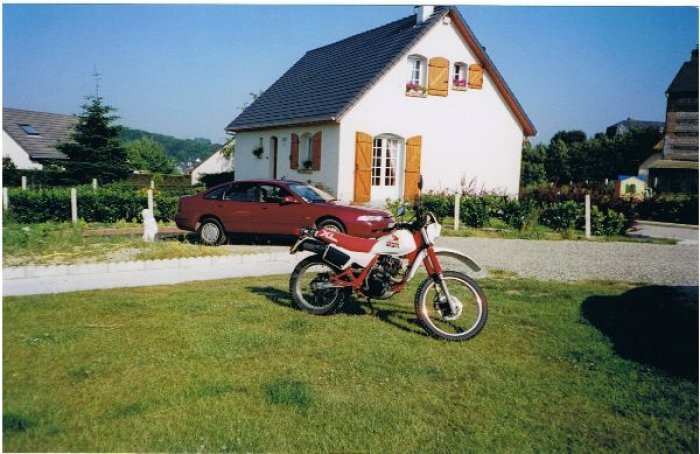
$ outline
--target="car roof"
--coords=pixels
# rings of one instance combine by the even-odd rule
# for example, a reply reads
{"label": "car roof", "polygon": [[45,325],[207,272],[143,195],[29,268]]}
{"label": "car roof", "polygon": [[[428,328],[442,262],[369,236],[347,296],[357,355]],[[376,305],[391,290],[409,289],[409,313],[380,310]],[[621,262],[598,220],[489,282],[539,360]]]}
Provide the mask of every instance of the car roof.
{"label": "car roof", "polygon": [[276,184],[285,186],[291,183],[304,184],[308,184],[300,181],[292,180],[285,180],[263,179],[248,179],[244,180],[234,180],[219,184],[207,190],[212,190],[216,188],[234,183],[246,183],[269,184]]}

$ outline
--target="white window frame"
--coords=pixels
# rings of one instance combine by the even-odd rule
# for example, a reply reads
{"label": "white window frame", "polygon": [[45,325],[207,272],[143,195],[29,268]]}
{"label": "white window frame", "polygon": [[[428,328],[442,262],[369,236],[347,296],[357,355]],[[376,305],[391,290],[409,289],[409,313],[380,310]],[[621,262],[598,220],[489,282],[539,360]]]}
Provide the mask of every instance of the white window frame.
{"label": "white window frame", "polygon": [[418,55],[410,55],[408,58],[408,82],[417,84],[420,86],[426,86],[426,76],[427,60],[425,57]]}
{"label": "white window frame", "polygon": [[[396,187],[399,183],[399,174],[400,158],[402,147],[402,139],[396,136],[390,135],[383,135],[373,138],[371,169],[371,185],[377,187]],[[393,170],[393,172],[388,171]]]}

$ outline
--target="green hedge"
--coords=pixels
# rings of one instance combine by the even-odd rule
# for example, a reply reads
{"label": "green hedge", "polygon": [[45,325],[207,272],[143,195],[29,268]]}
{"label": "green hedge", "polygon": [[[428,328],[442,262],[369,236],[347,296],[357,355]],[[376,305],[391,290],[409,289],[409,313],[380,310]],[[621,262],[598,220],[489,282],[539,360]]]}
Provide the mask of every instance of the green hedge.
{"label": "green hedge", "polygon": [[[107,189],[94,190],[90,187],[79,187],[77,195],[78,209],[78,217],[87,222],[102,222],[109,223],[121,220],[132,220],[141,221],[141,211],[148,206],[147,190]],[[13,220],[20,223],[36,223],[52,221],[71,221],[70,188],[54,188],[34,191],[25,191],[13,189],[8,192],[10,208],[8,215]],[[154,215],[158,221],[173,221],[177,209],[179,197],[156,191],[154,193]]]}

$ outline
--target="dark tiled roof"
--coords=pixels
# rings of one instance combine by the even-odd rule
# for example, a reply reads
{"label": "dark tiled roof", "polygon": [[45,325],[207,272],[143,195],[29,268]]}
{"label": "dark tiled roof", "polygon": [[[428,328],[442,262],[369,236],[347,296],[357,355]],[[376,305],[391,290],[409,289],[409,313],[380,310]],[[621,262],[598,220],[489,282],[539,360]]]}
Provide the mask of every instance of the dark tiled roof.
{"label": "dark tiled roof", "polygon": [[231,132],[279,126],[335,121],[352,107],[357,100],[387,71],[435,24],[448,14],[457,19],[463,33],[476,44],[474,49],[522,123],[527,135],[535,135],[536,131],[505,82],[456,9],[448,7],[436,7],[432,16],[423,23],[416,23],[416,16],[412,15],[385,25],[308,52],[244,111],[225,128]]}
{"label": "dark tiled roof", "polygon": [[[3,130],[27,152],[32,160],[55,159],[67,159],[66,155],[54,148],[58,142],[67,141],[77,120],[76,116],[31,111],[7,108],[3,108]],[[20,125],[30,125],[39,135],[31,135],[24,131]]]}
{"label": "dark tiled roof", "polygon": [[699,80],[698,73],[698,49],[693,49],[691,56],[691,60],[684,63],[672,82],[667,91],[667,94],[682,93],[686,93],[691,92],[698,93],[698,84]]}
{"label": "dark tiled roof", "polygon": [[618,133],[622,133],[629,130],[638,128],[642,129],[651,128],[663,128],[665,125],[665,123],[661,121],[649,121],[637,120],[630,118],[621,121],[606,128],[606,134],[609,136],[613,136]]}

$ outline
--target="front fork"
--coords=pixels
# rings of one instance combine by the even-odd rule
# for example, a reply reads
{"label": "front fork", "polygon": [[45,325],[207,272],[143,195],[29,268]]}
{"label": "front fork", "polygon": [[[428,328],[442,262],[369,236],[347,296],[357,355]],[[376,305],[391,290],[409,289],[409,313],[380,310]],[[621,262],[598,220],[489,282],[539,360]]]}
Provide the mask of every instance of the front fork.
{"label": "front fork", "polygon": [[427,254],[424,260],[424,265],[428,273],[438,285],[442,294],[441,301],[443,297],[450,308],[451,317],[455,317],[455,318],[461,314],[461,306],[457,299],[453,298],[450,294],[443,276],[443,271],[432,245],[427,248]]}

